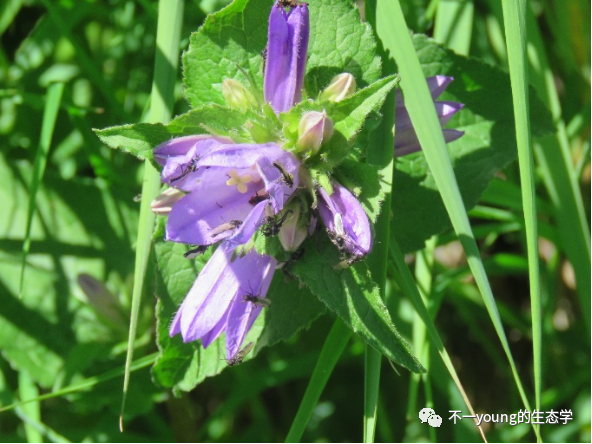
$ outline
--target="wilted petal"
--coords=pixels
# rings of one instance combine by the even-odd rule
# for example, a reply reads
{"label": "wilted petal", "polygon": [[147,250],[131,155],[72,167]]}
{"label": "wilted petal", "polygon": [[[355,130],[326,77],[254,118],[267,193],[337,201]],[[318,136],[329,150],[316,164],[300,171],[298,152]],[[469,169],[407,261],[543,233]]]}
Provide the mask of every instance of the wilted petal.
{"label": "wilted petal", "polygon": [[183,192],[174,188],[168,188],[156,197],[151,203],[151,210],[155,213],[161,215],[165,215],[169,214],[172,209],[173,205],[178,201],[186,195]]}
{"label": "wilted petal", "polygon": [[269,19],[267,55],[264,79],[264,96],[266,101],[271,103],[272,108],[278,113],[287,111],[301,100],[307,54],[309,34],[309,25],[308,6],[305,2],[297,6],[291,7],[288,13],[279,5],[273,6]]}
{"label": "wilted petal", "polygon": [[329,232],[334,236],[339,236],[338,241],[333,241],[340,244],[341,253],[362,257],[370,252],[372,245],[372,234],[368,218],[363,208],[357,198],[344,187],[333,181],[333,194],[329,195],[323,188],[319,188],[318,212]]}

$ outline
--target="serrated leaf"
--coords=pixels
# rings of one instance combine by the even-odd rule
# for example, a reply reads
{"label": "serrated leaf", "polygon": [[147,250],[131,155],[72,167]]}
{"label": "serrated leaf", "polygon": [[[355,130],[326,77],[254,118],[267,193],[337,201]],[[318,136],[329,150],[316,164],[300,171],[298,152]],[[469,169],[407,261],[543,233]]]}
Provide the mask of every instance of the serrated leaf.
{"label": "serrated leaf", "polygon": [[154,124],[142,123],[111,127],[95,131],[102,142],[113,148],[126,151],[142,160],[147,159],[153,160],[152,151],[156,146],[174,137],[213,133],[221,135],[230,135],[242,131],[242,126],[252,117],[248,114],[217,105],[209,105],[197,108],[178,116],[166,125],[158,123]]}
{"label": "serrated leaf", "polygon": [[324,236],[320,239],[309,239],[305,244],[306,252],[302,260],[294,264],[292,272],[331,310],[341,317],[345,323],[365,341],[385,355],[390,360],[401,365],[414,372],[426,371],[411,352],[406,340],[398,333],[380,296],[379,288],[375,285],[369,270],[364,262],[358,263],[348,268],[338,270],[334,268],[340,261],[336,248]]}
{"label": "serrated leaf", "polygon": [[[465,104],[465,108],[451,120],[447,127],[466,131],[464,136],[448,145],[455,173],[465,205],[469,209],[473,207],[497,172],[515,159],[517,155],[510,81],[508,74],[497,68],[475,59],[459,56],[443,48],[424,35],[415,35],[413,40],[426,77],[441,74],[456,78],[438,100],[454,100]],[[402,250],[407,252],[422,248],[424,241],[433,235],[448,229],[451,225],[446,211],[423,154],[419,153],[399,158],[396,163],[395,188],[392,195],[393,215],[391,231],[396,237]],[[531,122],[533,134],[541,136],[553,128],[552,119],[545,107],[533,92],[530,96]]]}

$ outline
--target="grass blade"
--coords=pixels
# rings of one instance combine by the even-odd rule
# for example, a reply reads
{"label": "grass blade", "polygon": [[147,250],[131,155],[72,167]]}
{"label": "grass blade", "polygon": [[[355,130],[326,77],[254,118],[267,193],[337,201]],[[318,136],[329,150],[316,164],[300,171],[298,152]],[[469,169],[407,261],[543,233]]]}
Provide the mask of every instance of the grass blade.
{"label": "grass blade", "polygon": [[[535,399],[535,408],[540,410],[541,404],[541,380],[542,318],[538,242],[536,203],[536,196],[534,182],[534,163],[530,127],[526,57],[526,10],[527,6],[525,0],[502,0],[503,12],[514,109],[518,155],[527,244],[527,253],[529,269],[533,346]],[[541,442],[540,427],[537,423],[535,430],[538,442]]]}
{"label": "grass blade", "polygon": [[[390,257],[395,266],[391,266],[397,281],[403,291],[410,299],[417,313],[423,322],[427,330],[428,335],[432,345],[438,352],[443,362],[461,395],[472,416],[476,414],[466,394],[450,358],[445,348],[423,300],[411,273],[405,262],[403,253],[401,251],[396,241],[393,237],[390,242]],[[483,431],[479,426],[479,431],[484,441],[487,442]]]}
{"label": "grass blade", "polygon": [[402,80],[401,84],[405,97],[408,111],[430,168],[443,200],[455,231],[464,249],[468,262],[480,291],[492,322],[507,357],[517,387],[525,408],[530,411],[530,407],[511,352],[479,252],[460,193],[434,107],[425,81],[421,81],[423,73],[409,34],[400,4],[398,0],[393,2],[379,2],[377,12],[377,31],[383,38],[383,44],[393,55],[398,64]]}
{"label": "grass blade", "polygon": [[[106,372],[102,375],[86,378],[86,379],[75,384],[56,391],[28,399],[25,399],[0,408],[0,412],[7,411],[29,403],[41,401],[62,396],[89,388],[112,379],[119,377],[125,373],[126,369],[122,367]],[[153,353],[136,360],[130,367],[130,371],[136,371],[149,366],[154,363],[159,353]]]}
{"label": "grass blade", "polygon": [[290,443],[295,442],[299,442],[309,421],[313,411],[328,380],[338,360],[352,335],[352,331],[348,328],[340,318],[337,318],[324,344],[303,398],[300,405],[285,442]]}
{"label": "grass blade", "polygon": [[[174,100],[174,88],[176,80],[179,55],[180,32],[182,23],[183,1],[179,0],[168,1],[160,0],[159,7],[154,76],[151,95],[150,122],[167,122],[172,116]],[[158,193],[161,186],[159,172],[151,165],[149,161],[145,161],[145,166],[137,243],[132,300],[132,305],[124,381],[120,418],[120,430],[123,430],[123,415],[128,388],[139,312],[144,280],[150,252],[155,216],[150,207],[151,202]]]}
{"label": "grass blade", "polygon": [[39,146],[36,153],[29,192],[29,197],[27,218],[25,235],[23,244],[21,273],[19,289],[19,295],[22,297],[27,256],[30,250],[31,241],[30,236],[32,221],[35,213],[36,205],[36,196],[46,168],[48,155],[64,88],[64,83],[54,83],[49,86],[47,91],[46,104],[44,110]]}
{"label": "grass blade", "polygon": [[[390,232],[391,199],[394,168],[393,154],[394,150],[395,96],[396,90],[392,90],[388,95],[381,109],[382,119],[379,128],[374,132],[372,141],[367,149],[366,154],[368,163],[378,166],[382,177],[381,186],[385,192],[385,196],[380,213],[374,226],[374,241],[372,250],[367,259],[368,266],[384,301],[387,269],[388,247]],[[364,395],[364,415],[363,442],[368,443],[374,442],[378,408],[381,364],[382,354],[366,344],[365,350]],[[371,0],[366,2],[366,16],[374,27],[376,22],[377,3],[385,0]],[[383,54],[383,75],[394,72],[394,62]],[[379,40],[383,37],[377,32]]]}
{"label": "grass blade", "polygon": [[461,55],[468,55],[471,42],[474,10],[474,5],[472,0],[439,0],[434,28],[434,39],[448,48]]}

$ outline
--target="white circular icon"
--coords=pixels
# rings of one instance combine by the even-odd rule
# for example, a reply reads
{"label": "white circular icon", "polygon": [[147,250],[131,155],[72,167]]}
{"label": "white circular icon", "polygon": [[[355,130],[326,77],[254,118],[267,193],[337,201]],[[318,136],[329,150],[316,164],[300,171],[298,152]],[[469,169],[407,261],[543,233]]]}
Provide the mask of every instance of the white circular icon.
{"label": "white circular icon", "polygon": [[429,416],[435,415],[435,411],[433,409],[429,408],[424,408],[420,410],[419,414],[419,418],[421,421],[421,423],[425,423],[431,417]]}
{"label": "white circular icon", "polygon": [[436,414],[432,414],[428,419],[428,424],[433,427],[440,427],[442,422],[442,418],[438,415]]}

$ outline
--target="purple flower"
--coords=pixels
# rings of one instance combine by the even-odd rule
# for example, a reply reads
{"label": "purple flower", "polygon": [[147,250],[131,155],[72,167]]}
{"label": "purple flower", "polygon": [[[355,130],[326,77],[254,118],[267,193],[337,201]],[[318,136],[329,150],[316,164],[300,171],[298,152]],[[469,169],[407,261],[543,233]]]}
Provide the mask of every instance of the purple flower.
{"label": "purple flower", "polygon": [[225,243],[218,248],[204,267],[180,307],[171,325],[169,332],[171,337],[181,332],[184,343],[201,340],[203,348],[207,348],[221,333],[225,332],[227,359],[231,360],[237,355],[246,336],[262,309],[263,304],[252,302],[256,298],[264,298],[270,285],[277,263],[272,257],[259,255],[253,249],[245,255],[233,258],[234,248]]}
{"label": "purple flower", "polygon": [[[238,144],[223,142],[216,138],[200,136],[191,136],[174,139],[155,148],[155,159],[163,164],[162,181],[189,192],[172,206],[166,229],[166,240],[198,245],[210,245],[225,239],[240,244],[247,242],[263,222],[266,205],[270,205],[274,215],[281,211],[285,202],[298,187],[298,170],[300,163],[292,154],[284,150],[275,143],[257,144]],[[291,178],[288,184],[284,177],[287,173]]]}
{"label": "purple flower", "polygon": [[333,243],[337,246],[343,258],[350,263],[360,260],[369,253],[372,247],[372,234],[368,218],[358,199],[344,187],[337,182],[333,182],[333,192],[330,196],[323,188],[318,188],[318,211],[321,218]]}
{"label": "purple flower", "polygon": [[308,5],[304,3],[289,7],[289,12],[278,2],[272,9],[269,19],[267,54],[264,79],[264,99],[269,102],[276,113],[285,112],[301,100],[309,37],[309,24]]}
{"label": "purple flower", "polygon": [[[398,157],[422,150],[412,125],[411,120],[405,105],[403,97],[400,91],[396,92],[396,118],[395,123],[396,127],[395,138],[395,157]],[[444,127],[452,117],[455,114],[462,109],[464,105],[458,102],[444,101],[435,101],[444,91],[447,87],[454,79],[453,78],[439,75],[439,76],[430,77],[426,79],[431,94],[434,101],[441,126]],[[446,143],[451,142],[461,137],[465,132],[451,129],[443,129],[443,133]]]}

